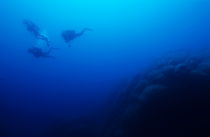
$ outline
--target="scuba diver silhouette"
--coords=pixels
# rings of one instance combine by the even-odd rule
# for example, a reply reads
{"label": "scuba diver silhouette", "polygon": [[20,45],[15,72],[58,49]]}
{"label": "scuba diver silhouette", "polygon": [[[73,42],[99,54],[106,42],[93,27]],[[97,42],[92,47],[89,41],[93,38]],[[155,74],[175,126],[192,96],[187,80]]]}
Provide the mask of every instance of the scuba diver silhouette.
{"label": "scuba diver silhouette", "polygon": [[23,23],[26,27],[29,32],[35,37],[36,41],[36,42],[35,46],[32,47],[28,49],[28,52],[32,54],[34,57],[39,58],[41,57],[46,58],[52,57],[54,56],[50,56],[50,54],[53,49],[57,49],[58,48],[53,48],[50,43],[50,41],[46,33],[47,32],[42,31],[36,24],[29,20],[24,20]]}
{"label": "scuba diver silhouette", "polygon": [[68,45],[70,48],[71,46],[70,42],[77,38],[81,36],[87,31],[91,31],[93,30],[89,28],[85,28],[80,32],[77,33],[73,30],[66,30],[61,33],[61,35],[65,42],[69,44]]}
{"label": "scuba diver silhouette", "polygon": [[36,47],[31,47],[33,48],[29,48],[28,51],[30,53],[36,57],[37,58],[43,57],[44,58],[54,58],[54,57],[50,55],[51,51],[56,48],[52,48],[52,47],[47,50],[49,51],[44,51],[40,48]]}
{"label": "scuba diver silhouette", "polygon": [[37,39],[39,39],[45,41],[48,47],[49,46],[50,48],[50,41],[45,31],[41,30],[35,23],[29,20],[24,20],[23,23],[26,27],[29,32]]}

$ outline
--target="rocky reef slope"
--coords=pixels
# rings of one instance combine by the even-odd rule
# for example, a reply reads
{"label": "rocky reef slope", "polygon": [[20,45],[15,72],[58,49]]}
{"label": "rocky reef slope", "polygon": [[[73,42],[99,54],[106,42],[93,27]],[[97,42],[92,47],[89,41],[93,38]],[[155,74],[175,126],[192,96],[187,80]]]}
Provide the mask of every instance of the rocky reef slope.
{"label": "rocky reef slope", "polygon": [[210,137],[210,50],[202,50],[200,51],[190,52],[181,51],[174,53],[170,53],[158,59],[144,71],[135,76],[129,84],[124,84],[125,88],[120,88],[118,94],[111,99],[106,107],[89,117],[84,120],[76,120],[66,124],[56,123],[54,127],[50,129],[49,137],[65,137],[69,136],[80,137],[88,136],[86,137],[195,137]]}
{"label": "rocky reef slope", "polygon": [[189,54],[183,53],[177,53],[173,55],[159,59],[158,63],[156,63],[145,72],[137,75],[126,89],[115,108],[115,116],[112,117],[112,123],[105,137],[177,137],[184,136],[182,137],[202,136],[202,137],[210,135],[210,56],[209,51],[204,50],[198,52]]}

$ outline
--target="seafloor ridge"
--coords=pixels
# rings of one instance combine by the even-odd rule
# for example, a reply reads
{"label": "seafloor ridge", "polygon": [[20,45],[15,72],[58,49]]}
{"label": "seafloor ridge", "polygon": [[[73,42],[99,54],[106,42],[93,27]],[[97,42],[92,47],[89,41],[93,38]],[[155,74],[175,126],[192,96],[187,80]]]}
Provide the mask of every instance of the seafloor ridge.
{"label": "seafloor ridge", "polygon": [[162,59],[162,60],[155,64],[147,70],[147,72],[142,73],[135,77],[124,93],[124,97],[119,100],[121,100],[119,104],[121,111],[116,115],[115,120],[108,131],[107,137],[170,137],[177,137],[182,136],[186,137],[199,136],[209,136],[210,130],[210,54],[209,50],[203,50],[191,53],[180,52]]}
{"label": "seafloor ridge", "polygon": [[[68,136],[85,137],[83,136],[94,137],[172,137],[176,137],[209,136],[210,128],[210,54],[209,50],[200,50],[202,51],[189,53],[185,52],[179,52],[172,55],[166,56],[159,58],[157,62],[151,66],[144,72],[142,72],[133,79],[126,87],[123,92],[120,92],[118,99],[113,101],[115,105],[113,106],[113,102],[110,106],[111,110],[109,115],[107,115],[100,119],[106,119],[102,126],[97,125],[93,119],[81,122],[81,121],[75,122],[77,126],[64,126],[59,128],[59,130],[54,130],[54,136],[64,137]],[[95,120],[99,120],[96,117]]]}

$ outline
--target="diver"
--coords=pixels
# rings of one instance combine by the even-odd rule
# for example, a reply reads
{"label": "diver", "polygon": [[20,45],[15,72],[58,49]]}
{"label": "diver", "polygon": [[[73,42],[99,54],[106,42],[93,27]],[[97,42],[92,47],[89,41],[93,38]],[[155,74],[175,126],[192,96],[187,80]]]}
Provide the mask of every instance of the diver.
{"label": "diver", "polygon": [[24,20],[23,23],[26,27],[29,32],[37,39],[39,39],[45,41],[48,47],[50,47],[50,41],[45,31],[41,30],[36,24],[29,20]]}
{"label": "diver", "polygon": [[50,55],[50,54],[53,49],[57,49],[56,48],[52,48],[52,47],[47,50],[48,51],[43,51],[41,48],[37,47],[31,47],[33,48],[29,48],[28,51],[30,53],[35,57],[38,58],[42,57],[43,58],[54,58],[54,57]]}
{"label": "diver", "polygon": [[92,31],[92,29],[88,28],[84,28],[82,31],[77,33],[73,30],[67,30],[63,31],[61,35],[65,42],[68,43],[69,47],[71,47],[71,46],[70,42],[74,40],[74,39],[79,37],[83,35],[86,31]]}
{"label": "diver", "polygon": [[29,20],[24,20],[23,22],[25,25],[28,31],[34,36],[36,40],[36,44],[32,47],[28,49],[28,52],[34,56],[34,57],[39,58],[41,57],[46,58],[54,58],[54,57],[50,55],[51,51],[55,49],[56,49],[58,48],[53,48],[47,35],[46,32],[42,31],[36,24]]}

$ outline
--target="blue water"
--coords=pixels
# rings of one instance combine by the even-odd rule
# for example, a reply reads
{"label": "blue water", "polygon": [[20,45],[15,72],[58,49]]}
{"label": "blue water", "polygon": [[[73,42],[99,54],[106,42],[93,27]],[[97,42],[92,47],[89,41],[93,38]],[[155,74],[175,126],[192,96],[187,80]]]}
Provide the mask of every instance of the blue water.
{"label": "blue water", "polygon": [[[99,113],[101,109],[106,108],[106,104],[113,92],[128,82],[134,76],[159,57],[169,52],[179,50],[187,50],[205,48],[210,45],[210,0],[174,0],[170,1],[164,0],[64,0],[0,0],[0,48],[0,69],[1,119],[2,123],[1,127],[9,131],[10,136],[38,136],[55,121],[67,121],[95,113]],[[41,28],[45,29],[48,33],[53,45],[60,49],[52,52],[54,59],[35,58],[26,51],[35,44],[35,40],[25,28],[22,22],[25,18],[34,21]],[[73,41],[72,47],[68,47],[61,37],[61,32],[67,29],[71,29],[79,31],[85,27],[88,27],[94,30]]]}

